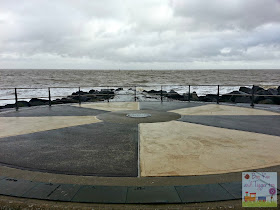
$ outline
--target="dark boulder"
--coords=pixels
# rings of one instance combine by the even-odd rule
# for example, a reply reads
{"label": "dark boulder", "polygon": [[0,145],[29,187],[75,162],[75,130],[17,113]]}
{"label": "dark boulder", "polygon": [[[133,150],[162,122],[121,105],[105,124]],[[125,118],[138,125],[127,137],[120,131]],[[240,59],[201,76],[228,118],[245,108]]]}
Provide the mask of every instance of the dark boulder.
{"label": "dark boulder", "polygon": [[157,95],[161,95],[161,94],[165,96],[167,95],[167,91],[163,91],[159,90],[160,91],[154,90],[149,90],[151,91],[147,91],[147,93]]}
{"label": "dark boulder", "polygon": [[183,93],[183,101],[188,101],[189,99],[189,93],[187,92],[188,93]]}
{"label": "dark boulder", "polygon": [[[244,99],[242,99],[239,98],[242,97],[246,98],[247,97],[251,95],[241,91],[232,91],[232,92],[225,94],[220,97],[220,101],[223,102],[235,102],[235,101],[237,97],[240,99],[237,100],[239,101]],[[247,100],[245,99],[243,100]]]}
{"label": "dark boulder", "polygon": [[275,104],[280,105],[280,95],[276,95],[278,96],[271,97],[271,99]]}
{"label": "dark boulder", "polygon": [[259,91],[264,90],[264,88],[258,86],[254,86],[254,93],[258,92]]}
{"label": "dark boulder", "polygon": [[[204,97],[205,99],[205,96],[202,96],[198,97],[196,93],[196,92],[191,93],[189,94],[188,92],[183,94],[183,98],[179,99],[181,101],[189,101],[187,100],[195,101],[199,101],[201,100],[202,102]],[[190,95],[190,100],[189,98]]]}
{"label": "dark boulder", "polygon": [[97,92],[96,90],[92,89],[89,91],[89,94],[93,94]]}
{"label": "dark boulder", "polygon": [[89,94],[86,96],[92,99],[96,99],[97,98],[96,94]]}
{"label": "dark boulder", "polygon": [[113,92],[115,90],[113,89],[101,89],[101,92]]}
{"label": "dark boulder", "polygon": [[196,92],[194,91],[195,92],[191,93],[191,100],[194,101],[199,101],[199,99]]}
{"label": "dark boulder", "polygon": [[147,93],[152,94],[160,94],[160,91],[154,90],[149,90],[151,91],[147,91]]}
{"label": "dark boulder", "polygon": [[74,95],[80,95],[78,94],[82,95],[85,95],[89,93],[87,92],[82,91],[78,91],[71,94]]}
{"label": "dark boulder", "polygon": [[268,90],[262,89],[264,90],[260,90],[254,93],[257,95],[278,95],[278,90],[277,89],[269,88]]}
{"label": "dark boulder", "polygon": [[123,90],[123,88],[118,88],[114,91],[119,91]]}
{"label": "dark boulder", "polygon": [[172,90],[171,91],[167,93],[167,97],[175,100],[183,100],[184,98],[184,96],[177,93],[176,91]]}
{"label": "dark boulder", "polygon": [[110,89],[103,89],[100,91],[96,92],[96,94],[114,94],[114,92]]}
{"label": "dark boulder", "polygon": [[15,104],[7,104],[4,106],[2,106],[3,110],[5,108],[15,108],[16,107]]}
{"label": "dark boulder", "polygon": [[77,96],[72,97],[72,100],[84,102],[86,102],[92,98],[82,95],[79,96],[81,97]]}
{"label": "dark boulder", "polygon": [[77,103],[78,101],[79,100],[75,100],[72,98],[63,98],[58,100],[55,102],[62,103],[64,104],[65,103]]}
{"label": "dark boulder", "polygon": [[267,95],[278,95],[278,90],[273,88],[269,88],[267,91]]}
{"label": "dark boulder", "polygon": [[209,102],[217,102],[217,95],[215,94],[206,94],[208,95],[201,97],[200,95],[199,99],[200,101]]}
{"label": "dark boulder", "polygon": [[47,100],[35,98],[32,98],[29,102],[30,106],[37,106],[42,105],[46,105],[50,102]]}
{"label": "dark boulder", "polygon": [[18,101],[17,103],[18,107],[30,107],[30,106],[29,102],[25,101]]}
{"label": "dark boulder", "polygon": [[245,93],[250,94],[252,93],[252,89],[247,87],[240,87],[239,90],[240,91]]}
{"label": "dark boulder", "polygon": [[51,102],[53,104],[62,104],[64,103],[60,100],[62,99],[56,99]]}
{"label": "dark boulder", "polygon": [[115,94],[111,89],[103,89],[100,91],[96,92],[96,97],[100,98],[101,99],[106,99],[113,98]]}
{"label": "dark boulder", "polygon": [[[256,95],[254,99],[255,104],[256,103],[270,103],[272,100],[274,104],[280,104],[280,98],[276,97],[274,97],[278,95],[278,89],[274,88],[269,88],[268,90],[262,89],[258,90],[255,94]],[[266,101],[266,99],[268,99],[271,99],[267,101],[269,102]]]}
{"label": "dark boulder", "polygon": [[278,93],[279,96],[280,94],[280,85],[277,89]]}

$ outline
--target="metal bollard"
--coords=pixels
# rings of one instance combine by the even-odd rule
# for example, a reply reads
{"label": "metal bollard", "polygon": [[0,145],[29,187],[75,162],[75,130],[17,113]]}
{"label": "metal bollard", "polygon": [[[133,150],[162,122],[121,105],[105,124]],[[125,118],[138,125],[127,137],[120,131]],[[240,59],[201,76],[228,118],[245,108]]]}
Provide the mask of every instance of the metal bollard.
{"label": "metal bollard", "polygon": [[136,90],[137,92],[137,87],[135,86],[134,99],[135,103],[137,100],[137,93]]}
{"label": "metal bollard", "polygon": [[162,89],[162,84],[161,86],[161,104],[163,102],[163,98]]}
{"label": "metal bollard", "polygon": [[17,92],[17,88],[15,88],[15,106],[17,112],[18,110],[18,101]]}
{"label": "metal bollard", "polygon": [[217,104],[219,104],[219,94],[220,96],[219,91],[219,86],[218,84],[217,95]]}
{"label": "metal bollard", "polygon": [[80,87],[79,88],[79,93],[78,91],[79,101],[79,105],[81,105],[81,100]]}
{"label": "metal bollard", "polygon": [[49,99],[49,106],[51,106],[51,96],[50,87],[48,87],[48,91]]}
{"label": "metal bollard", "polygon": [[254,86],[255,88],[254,84],[252,87],[252,91],[251,102],[251,107],[254,108],[254,92],[255,90]]}
{"label": "metal bollard", "polygon": [[189,103],[190,101],[191,93],[190,92],[191,86],[189,84],[189,88],[188,99]]}

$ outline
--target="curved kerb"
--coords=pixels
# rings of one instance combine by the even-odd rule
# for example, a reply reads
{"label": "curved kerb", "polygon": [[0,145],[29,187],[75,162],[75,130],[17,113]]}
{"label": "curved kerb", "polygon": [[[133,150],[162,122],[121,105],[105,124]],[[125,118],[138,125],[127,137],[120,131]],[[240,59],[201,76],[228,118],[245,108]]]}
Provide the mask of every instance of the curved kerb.
{"label": "curved kerb", "polygon": [[175,203],[179,204],[182,203],[207,202],[212,201],[223,201],[228,200],[241,199],[241,182],[235,182],[211,184],[199,185],[177,186],[108,186],[86,185],[66,184],[35,182],[27,180],[10,178],[1,176],[0,179],[0,194],[3,195],[23,198],[40,199],[52,201],[80,202],[83,203],[103,203],[126,204],[137,204],[160,203],[170,204]]}

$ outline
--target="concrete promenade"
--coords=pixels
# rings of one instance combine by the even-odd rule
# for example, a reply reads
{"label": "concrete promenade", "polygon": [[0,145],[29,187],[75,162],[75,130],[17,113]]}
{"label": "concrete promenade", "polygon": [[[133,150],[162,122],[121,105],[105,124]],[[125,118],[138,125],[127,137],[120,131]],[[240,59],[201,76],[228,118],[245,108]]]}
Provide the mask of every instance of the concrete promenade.
{"label": "concrete promenade", "polygon": [[[28,198],[80,202],[109,203],[187,203],[241,199],[241,172],[250,170],[259,171],[280,171],[280,128],[280,113],[275,109],[252,108],[237,106],[189,102],[105,102],[103,103],[90,103],[79,105],[59,105],[50,107],[44,106],[20,109],[19,111],[0,112],[0,194]],[[148,117],[140,117],[146,113]]]}

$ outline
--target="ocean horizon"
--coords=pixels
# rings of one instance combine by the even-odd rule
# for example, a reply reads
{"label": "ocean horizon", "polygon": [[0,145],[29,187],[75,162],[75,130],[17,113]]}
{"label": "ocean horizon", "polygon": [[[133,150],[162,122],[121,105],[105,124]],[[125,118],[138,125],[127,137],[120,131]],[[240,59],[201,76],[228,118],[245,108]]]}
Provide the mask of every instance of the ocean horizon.
{"label": "ocean horizon", "polygon": [[[15,69],[0,69],[0,99],[11,99],[9,100],[0,100],[0,105],[4,105],[8,103],[14,103],[14,89],[4,89],[7,88],[43,88],[41,89],[22,89],[18,90],[19,98],[25,98],[48,97],[47,87],[52,87],[52,95],[55,96],[65,97],[73,92],[76,92],[78,87],[81,87],[81,90],[88,91],[91,89],[116,88],[125,86],[128,89],[136,86],[140,88],[148,90],[157,89],[162,85],[164,90],[169,91],[173,89],[179,93],[185,93],[188,91],[187,86],[190,85],[192,86],[191,92],[195,91],[198,95],[215,94],[217,88],[211,85],[221,85],[221,94],[227,93],[239,89],[240,86],[246,86],[257,85],[264,86],[268,88],[280,85],[280,69],[273,69],[259,70],[261,69],[247,70],[242,69],[236,70],[221,69],[215,70],[103,70],[47,69]],[[60,88],[62,87],[70,87],[68,88]]]}

